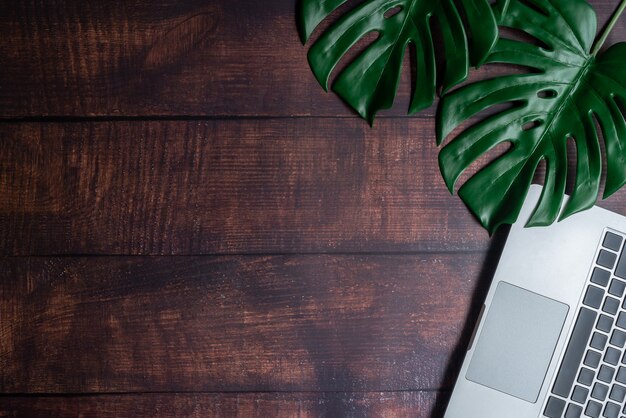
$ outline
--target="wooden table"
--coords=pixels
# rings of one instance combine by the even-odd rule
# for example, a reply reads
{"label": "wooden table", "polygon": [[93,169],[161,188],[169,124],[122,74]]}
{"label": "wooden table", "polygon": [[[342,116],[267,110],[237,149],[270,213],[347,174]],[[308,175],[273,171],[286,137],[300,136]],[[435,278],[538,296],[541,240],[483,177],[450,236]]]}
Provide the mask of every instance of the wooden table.
{"label": "wooden table", "polygon": [[[293,0],[183,1],[4,0],[0,6],[0,278],[0,416],[331,417],[441,417],[460,366],[468,339],[505,239],[504,229],[490,239],[459,201],[447,192],[437,170],[433,128],[434,107],[412,118],[404,115],[410,89],[408,70],[403,77],[397,104],[370,128],[333,95],[324,93],[308,70],[305,48],[297,40]],[[601,205],[626,215],[626,190]],[[601,22],[606,22],[617,1],[595,0]],[[621,21],[608,43],[626,39],[626,18]],[[500,71],[492,66],[472,75],[483,78]]]}

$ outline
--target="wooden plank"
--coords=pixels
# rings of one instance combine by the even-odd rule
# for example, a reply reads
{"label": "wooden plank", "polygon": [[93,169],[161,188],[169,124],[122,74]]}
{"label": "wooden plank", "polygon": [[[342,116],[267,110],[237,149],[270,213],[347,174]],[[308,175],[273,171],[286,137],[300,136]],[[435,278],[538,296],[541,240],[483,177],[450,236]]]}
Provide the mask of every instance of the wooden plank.
{"label": "wooden plank", "polygon": [[[311,74],[306,61],[307,49],[299,43],[295,25],[295,2],[291,0],[256,1],[239,0],[236,8],[227,0],[190,0],[183,2],[168,0],[141,2],[82,0],[37,0],[25,2],[0,1],[0,56],[4,58],[0,70],[0,115],[5,118],[31,116],[201,115],[210,116],[350,116],[354,115],[333,95],[324,93]],[[405,70],[397,104],[387,115],[403,115],[408,106],[409,76]],[[616,6],[614,0],[593,0],[601,22],[605,22]],[[626,21],[622,19],[609,39],[609,43],[626,38]],[[472,76],[480,78],[498,74],[498,67],[486,67]],[[434,108],[423,114],[432,116]]]}
{"label": "wooden plank", "polygon": [[441,399],[447,398],[447,392],[396,392],[374,393],[320,393],[300,392],[298,393],[219,393],[197,394],[156,394],[58,397],[18,397],[0,398],[0,416],[5,417],[59,418],[83,416],[96,416],[104,418],[123,417],[174,417],[205,418],[211,417],[248,418],[261,418],[274,417],[279,418],[352,417],[403,418],[430,418],[442,416]]}
{"label": "wooden plank", "polygon": [[354,119],[312,119],[308,120],[270,120],[179,122],[127,122],[0,124],[0,252],[7,255],[96,254],[178,254],[336,252],[372,251],[385,252],[456,250],[485,250],[489,238],[458,199],[448,193],[438,171],[432,120],[381,120],[373,130]]}
{"label": "wooden plank", "polygon": [[0,259],[0,393],[63,393],[231,391],[369,391],[438,390],[451,388],[491,275],[497,254],[487,257],[477,253],[439,254],[416,255],[360,255],[148,257],[12,257]]}
{"label": "wooden plank", "polygon": [[[439,173],[432,120],[381,120],[372,130],[354,119],[311,119],[307,120],[227,120],[192,122],[127,122],[0,124],[0,253],[10,255],[95,254],[183,254],[354,252],[401,252],[455,250],[485,251],[490,239],[458,198],[449,194]],[[626,189],[600,205],[626,215]]]}

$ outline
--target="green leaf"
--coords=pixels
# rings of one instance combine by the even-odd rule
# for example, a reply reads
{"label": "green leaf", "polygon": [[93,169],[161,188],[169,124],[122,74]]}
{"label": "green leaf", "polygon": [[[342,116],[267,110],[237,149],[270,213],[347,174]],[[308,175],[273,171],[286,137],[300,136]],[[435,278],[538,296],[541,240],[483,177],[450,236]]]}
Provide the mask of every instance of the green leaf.
{"label": "green leaf", "polygon": [[[398,86],[404,54],[409,45],[415,46],[415,62],[416,76],[409,114],[432,105],[435,96],[437,83],[435,51],[431,26],[435,20],[439,23],[446,65],[441,84],[445,90],[467,79],[469,65],[480,65],[488,55],[497,40],[498,30],[494,14],[488,0],[366,0],[344,15],[321,35],[311,48],[308,55],[310,65],[319,83],[327,90],[331,73],[340,61],[358,42],[370,33],[377,33],[377,39],[356,57],[338,76],[332,89],[362,116],[371,123],[378,111],[392,106]],[[304,43],[321,21],[347,1],[345,0],[302,0],[298,12],[298,24],[301,37]]]}
{"label": "green leaf", "polygon": [[589,53],[596,33],[596,16],[592,8],[584,0],[510,0],[500,25],[522,31],[538,41],[539,46],[526,42],[502,38],[486,62],[512,64],[532,68],[532,72],[525,74],[513,74],[471,84],[448,94],[442,99],[437,119],[437,137],[439,145],[459,125],[482,111],[491,109],[492,115],[479,120],[450,141],[441,151],[439,157],[440,169],[451,193],[459,176],[479,157],[501,144],[510,144],[510,149],[470,178],[459,190],[459,195],[490,233],[503,223],[512,223],[516,220],[538,165],[544,159],[546,163],[545,187],[527,226],[549,225],[557,219],[564,197],[568,167],[567,140],[573,140],[577,151],[576,178],[571,196],[561,214],[561,219],[590,207],[596,202],[600,186],[602,159],[598,130],[602,132],[606,148],[607,172],[604,197],[608,197],[626,183],[626,122],[619,106],[626,102],[626,43],[616,44],[597,58]]}

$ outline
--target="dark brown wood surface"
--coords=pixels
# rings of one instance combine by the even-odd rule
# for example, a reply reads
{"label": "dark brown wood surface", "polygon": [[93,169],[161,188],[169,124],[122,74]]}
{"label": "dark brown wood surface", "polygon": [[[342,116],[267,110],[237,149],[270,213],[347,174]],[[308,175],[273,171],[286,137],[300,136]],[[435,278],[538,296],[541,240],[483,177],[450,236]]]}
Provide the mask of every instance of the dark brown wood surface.
{"label": "dark brown wood surface", "polygon": [[[331,94],[325,94],[315,80],[308,67],[305,48],[300,44],[295,25],[295,0],[238,0],[234,3],[226,0],[156,0],[152,1],[94,0],[45,0],[15,1],[5,0],[0,3],[0,92],[0,112],[4,118],[47,116],[225,116],[333,116],[352,117],[353,113]],[[403,115],[409,104],[409,70],[404,75],[397,107],[387,115]],[[593,0],[600,22],[605,22],[618,3],[614,0]],[[623,40],[626,33],[626,21],[622,19],[607,42]],[[498,70],[489,67],[474,75],[481,77]],[[432,109],[421,116],[431,117]]]}
{"label": "dark brown wood surface", "polygon": [[8,203],[0,207],[0,223],[8,227],[0,237],[0,252],[7,254],[187,254],[354,251],[484,250],[488,243],[488,234],[480,228],[462,204],[447,191],[438,171],[433,121],[415,119],[398,125],[395,120],[382,120],[374,130],[358,119],[266,119],[262,120],[227,120],[192,122],[148,122],[24,123],[0,125],[3,144],[0,154],[0,193]]}
{"label": "dark brown wood surface", "polygon": [[127,416],[189,417],[196,418],[214,417],[243,418],[260,418],[275,417],[284,418],[347,417],[428,418],[433,413],[439,414],[441,410],[436,404],[436,392],[402,392],[346,393],[342,392],[322,393],[299,393],[241,393],[159,394],[94,396],[51,397],[45,396],[34,398],[14,397],[6,399],[0,398],[0,416],[39,416],[52,418],[89,417],[94,416],[108,418]]}
{"label": "dark brown wood surface", "polygon": [[[195,391],[385,391],[450,389],[451,382],[445,378],[445,369],[463,328],[482,269],[492,269],[480,253],[433,253],[414,255],[316,255],[157,257],[62,257],[4,258],[0,263],[0,313],[3,319],[1,351],[4,361],[0,391],[16,393],[49,392],[67,393]],[[84,353],[85,346],[99,348]]]}
{"label": "dark brown wood surface", "polygon": [[[408,70],[404,74],[397,105],[370,128],[333,95],[324,93],[312,77],[295,29],[295,1],[151,1],[0,1],[0,338],[0,417],[135,417],[441,417],[506,235],[505,229],[490,238],[455,196],[449,195],[438,172],[432,108],[414,118],[403,117],[408,98]],[[626,215],[626,190],[600,205]],[[606,21],[617,1],[593,0],[601,23]],[[608,42],[626,39],[626,19],[621,20]],[[504,69],[490,66],[472,74],[473,79],[488,77]]]}

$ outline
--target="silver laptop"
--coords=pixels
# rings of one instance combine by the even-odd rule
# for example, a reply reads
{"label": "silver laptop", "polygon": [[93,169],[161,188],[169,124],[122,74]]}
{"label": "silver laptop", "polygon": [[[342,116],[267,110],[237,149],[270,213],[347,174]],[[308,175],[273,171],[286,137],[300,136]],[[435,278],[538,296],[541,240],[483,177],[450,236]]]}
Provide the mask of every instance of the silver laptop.
{"label": "silver laptop", "polygon": [[532,186],[518,221],[511,229],[444,418],[528,418],[585,417],[626,418],[626,300],[626,217],[596,207],[545,228],[523,228],[541,193],[540,186]]}

